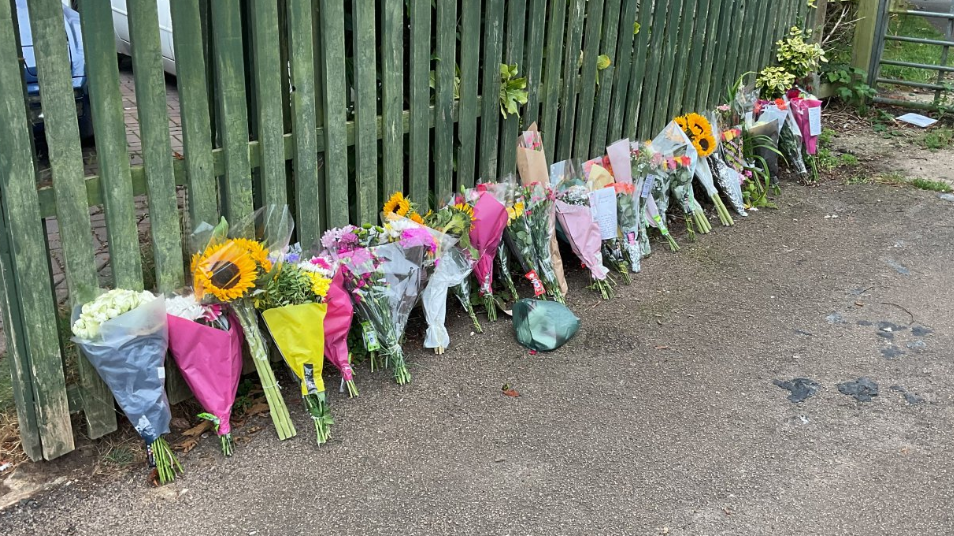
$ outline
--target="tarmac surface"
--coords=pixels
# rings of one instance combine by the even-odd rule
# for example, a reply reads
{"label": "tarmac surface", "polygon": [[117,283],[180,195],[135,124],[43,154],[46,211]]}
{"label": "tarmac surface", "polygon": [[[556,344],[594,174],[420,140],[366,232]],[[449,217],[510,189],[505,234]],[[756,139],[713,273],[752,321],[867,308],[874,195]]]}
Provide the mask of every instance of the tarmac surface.
{"label": "tarmac surface", "polygon": [[[576,270],[571,278],[570,306],[584,322],[579,335],[556,353],[531,355],[514,341],[509,320],[486,324],[486,333],[472,336],[470,322],[453,308],[449,320],[453,345],[443,357],[424,353],[416,336],[406,342],[414,383],[400,388],[385,374],[359,370],[360,399],[330,394],[336,422],[331,441],[319,449],[301,406],[290,404],[300,435],[281,444],[264,417],[245,425],[264,428],[224,460],[213,437],[182,458],[187,471],[175,484],[158,489],[146,485],[142,466],[114,475],[80,478],[0,512],[0,534],[160,534],[164,535],[269,534],[948,534],[954,532],[954,286],[954,203],[917,189],[829,183],[817,188],[786,184],[777,210],[760,210],[730,228],[718,227],[673,255],[659,242],[631,286],[619,286],[617,299],[602,303]],[[773,384],[810,379],[818,389],[801,403],[790,402],[790,392]],[[864,387],[868,396],[873,381],[879,392],[866,403],[840,391]],[[502,395],[504,383],[519,392],[519,398]]]}

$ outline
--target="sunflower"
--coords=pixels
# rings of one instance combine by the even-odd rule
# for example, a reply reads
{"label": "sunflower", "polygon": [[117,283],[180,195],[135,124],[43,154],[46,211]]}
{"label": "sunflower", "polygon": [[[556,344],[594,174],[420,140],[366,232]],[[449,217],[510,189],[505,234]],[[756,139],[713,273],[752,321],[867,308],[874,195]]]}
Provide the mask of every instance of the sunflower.
{"label": "sunflower", "polygon": [[195,293],[198,299],[202,299],[207,293],[211,294],[220,301],[227,302],[243,297],[254,285],[257,274],[256,263],[249,252],[230,241],[207,248],[205,252],[195,255],[192,262]]}
{"label": "sunflower", "polygon": [[475,220],[474,210],[469,204],[463,203],[458,203],[453,206],[453,208],[459,211],[467,214],[471,218],[471,222]]}
{"label": "sunflower", "polygon": [[402,192],[395,192],[382,207],[382,211],[386,214],[394,213],[400,216],[405,216],[411,211],[410,201],[404,197]]}
{"label": "sunflower", "polygon": [[265,272],[270,272],[272,268],[272,263],[268,257],[268,252],[260,242],[242,238],[230,240],[234,245],[247,251],[252,260]]}
{"label": "sunflower", "polygon": [[700,158],[704,158],[710,155],[715,151],[716,145],[715,138],[710,134],[708,135],[701,135],[694,138],[692,142]]}
{"label": "sunflower", "polygon": [[424,225],[424,218],[416,212],[412,212],[409,217],[410,220],[418,224],[423,225]]}
{"label": "sunflower", "polygon": [[686,118],[686,116],[679,116],[674,119],[674,120],[680,128],[682,130],[685,132],[688,132],[688,124]]}

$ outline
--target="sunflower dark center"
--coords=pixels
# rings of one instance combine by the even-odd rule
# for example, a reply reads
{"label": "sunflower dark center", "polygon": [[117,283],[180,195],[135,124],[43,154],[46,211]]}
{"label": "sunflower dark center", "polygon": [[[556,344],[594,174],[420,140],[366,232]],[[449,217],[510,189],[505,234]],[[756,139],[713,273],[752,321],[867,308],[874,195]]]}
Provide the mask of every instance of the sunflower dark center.
{"label": "sunflower dark center", "polygon": [[229,261],[219,261],[213,264],[211,272],[212,272],[211,281],[217,288],[224,289],[230,289],[237,285],[240,279],[240,269],[236,265]]}

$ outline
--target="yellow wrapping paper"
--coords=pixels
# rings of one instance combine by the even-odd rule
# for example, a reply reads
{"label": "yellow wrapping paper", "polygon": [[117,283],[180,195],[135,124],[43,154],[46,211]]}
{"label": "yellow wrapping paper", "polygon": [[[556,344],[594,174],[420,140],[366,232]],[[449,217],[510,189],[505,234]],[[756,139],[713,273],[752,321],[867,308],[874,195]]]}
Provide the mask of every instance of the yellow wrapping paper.
{"label": "yellow wrapping paper", "polygon": [[608,170],[598,165],[593,165],[590,172],[589,180],[593,183],[592,187],[593,191],[601,189],[611,185],[615,182],[614,177],[610,174]]}
{"label": "yellow wrapping paper", "polygon": [[287,363],[301,380],[302,395],[321,393],[325,391],[321,373],[324,360],[324,319],[327,313],[327,304],[311,303],[313,304],[295,305],[266,310],[262,314],[273,340]]}

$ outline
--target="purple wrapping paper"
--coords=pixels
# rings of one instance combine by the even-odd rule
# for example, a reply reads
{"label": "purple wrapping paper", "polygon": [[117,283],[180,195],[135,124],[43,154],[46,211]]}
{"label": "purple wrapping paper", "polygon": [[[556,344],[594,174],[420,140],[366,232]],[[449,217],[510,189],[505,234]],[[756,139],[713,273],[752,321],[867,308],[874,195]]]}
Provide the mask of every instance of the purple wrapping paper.
{"label": "purple wrapping paper", "polygon": [[603,264],[601,252],[602,241],[599,227],[592,217],[590,207],[586,206],[571,205],[557,199],[556,204],[556,211],[557,217],[569,241],[574,252],[586,265],[595,279],[603,280],[607,278],[608,271]]}
{"label": "purple wrapping paper", "polygon": [[353,372],[350,364],[347,340],[353,316],[353,306],[349,293],[345,290],[343,280],[343,272],[339,269],[335,274],[327,294],[327,313],[324,320],[324,351],[326,359],[340,371],[345,381],[353,381]]}
{"label": "purple wrapping paper", "polygon": [[224,435],[230,432],[230,417],[242,369],[242,355],[243,335],[237,319],[230,318],[230,331],[225,331],[171,315],[167,315],[169,330],[169,349],[190,389],[206,411],[220,419],[218,434]]}

